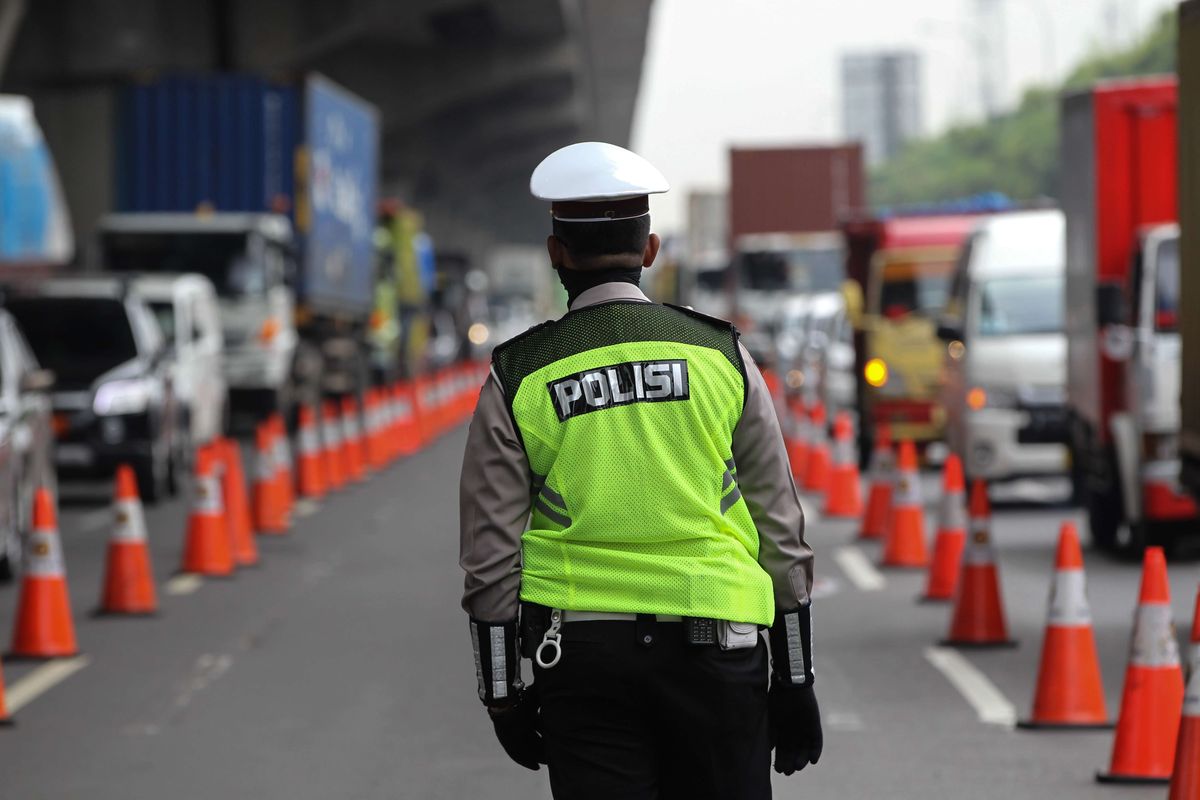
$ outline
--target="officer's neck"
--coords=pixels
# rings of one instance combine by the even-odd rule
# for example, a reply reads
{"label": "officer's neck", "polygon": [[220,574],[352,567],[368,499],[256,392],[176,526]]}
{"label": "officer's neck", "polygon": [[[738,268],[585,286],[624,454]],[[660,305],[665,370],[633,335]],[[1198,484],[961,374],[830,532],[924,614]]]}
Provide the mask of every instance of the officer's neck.
{"label": "officer's neck", "polygon": [[640,286],[640,280],[643,268],[639,266],[631,268],[615,268],[583,270],[576,270],[564,267],[557,268],[559,279],[568,294],[568,306],[574,307],[578,298],[588,290],[605,284],[616,283],[630,284],[636,287]]}

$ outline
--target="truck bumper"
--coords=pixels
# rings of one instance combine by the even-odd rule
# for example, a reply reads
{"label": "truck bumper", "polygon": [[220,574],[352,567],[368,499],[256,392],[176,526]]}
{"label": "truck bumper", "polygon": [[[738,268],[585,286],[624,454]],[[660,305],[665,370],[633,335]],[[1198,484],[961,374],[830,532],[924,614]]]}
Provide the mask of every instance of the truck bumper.
{"label": "truck bumper", "polygon": [[1198,515],[1198,508],[1193,498],[1183,493],[1179,484],[1180,464],[1178,460],[1161,460],[1144,463],[1141,471],[1144,517],[1149,521],[1171,521],[1192,519]]}
{"label": "truck bumper", "polygon": [[224,357],[224,371],[230,390],[244,390],[275,389],[284,385],[289,377],[290,359],[285,353],[258,349],[226,350]]}
{"label": "truck bumper", "polygon": [[1069,450],[1064,444],[1046,442],[1028,443],[1020,441],[1020,434],[1027,422],[1025,412],[1001,409],[984,409],[967,413],[965,465],[969,474],[989,480],[1006,479],[1019,477],[1063,474],[1069,469]]}
{"label": "truck bumper", "polygon": [[944,410],[934,402],[922,400],[889,400],[877,400],[871,407],[871,418],[874,424],[888,424],[893,439],[899,441],[907,439],[919,444],[923,444],[942,440],[944,433],[945,417]]}

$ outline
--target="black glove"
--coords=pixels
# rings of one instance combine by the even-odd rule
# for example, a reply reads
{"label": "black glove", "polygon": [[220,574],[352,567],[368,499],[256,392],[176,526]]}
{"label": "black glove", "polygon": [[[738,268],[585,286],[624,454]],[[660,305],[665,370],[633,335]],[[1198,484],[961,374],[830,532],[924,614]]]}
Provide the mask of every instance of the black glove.
{"label": "black glove", "polygon": [[498,740],[509,757],[518,764],[533,771],[540,770],[539,764],[546,763],[543,740],[540,732],[539,701],[536,684],[518,692],[515,702],[502,706],[492,706],[487,708]]}
{"label": "black glove", "polygon": [[812,685],[792,685],[776,679],[772,681],[768,697],[768,708],[771,737],[775,751],[774,770],[779,773],[789,775],[801,770],[809,763],[816,764],[822,752],[823,738],[819,709]]}

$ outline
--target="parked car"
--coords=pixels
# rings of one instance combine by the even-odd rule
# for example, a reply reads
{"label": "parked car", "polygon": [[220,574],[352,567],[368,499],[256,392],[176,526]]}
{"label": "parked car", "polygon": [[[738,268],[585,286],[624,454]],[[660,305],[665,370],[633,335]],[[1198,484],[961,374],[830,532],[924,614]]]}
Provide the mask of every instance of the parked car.
{"label": "parked car", "polygon": [[1063,213],[1055,209],[996,215],[982,220],[971,234],[956,268],[949,304],[937,331],[945,343],[945,378],[941,401],[947,413],[947,442],[960,456],[969,475],[991,481],[1068,472],[1068,427],[1065,402],[1066,368],[1066,340],[1064,316],[1065,249]]}
{"label": "parked car", "polygon": [[109,478],[120,463],[129,463],[135,470],[142,499],[150,504],[177,490],[183,466],[189,459],[177,430],[178,416],[171,381],[171,366],[162,333],[147,303],[130,290],[127,279],[112,277],[52,279],[13,294],[5,303],[23,330],[39,362],[56,373],[52,396],[55,460],[61,477]]}
{"label": "parked car", "polygon": [[55,490],[56,478],[53,464],[50,391],[54,381],[54,373],[41,368],[10,313],[0,309],[0,580],[11,579],[19,565],[24,542],[31,529],[33,496],[39,485]]}
{"label": "parked car", "polygon": [[133,291],[147,303],[162,330],[169,352],[171,381],[181,422],[180,435],[186,438],[185,450],[193,445],[206,443],[221,435],[227,428],[229,409],[228,387],[223,366],[223,340],[217,295],[211,281],[199,274],[141,276],[132,281]]}

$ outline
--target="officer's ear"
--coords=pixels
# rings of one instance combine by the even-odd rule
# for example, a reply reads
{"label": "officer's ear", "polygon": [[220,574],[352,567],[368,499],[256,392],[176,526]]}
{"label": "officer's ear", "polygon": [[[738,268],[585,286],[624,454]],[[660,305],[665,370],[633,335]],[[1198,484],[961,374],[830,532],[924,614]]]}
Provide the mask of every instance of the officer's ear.
{"label": "officer's ear", "polygon": [[643,254],[642,264],[644,268],[648,268],[652,265],[656,258],[661,246],[661,239],[657,234],[651,233],[648,237],[647,244]]}
{"label": "officer's ear", "polygon": [[560,239],[554,235],[547,236],[546,245],[551,264],[555,269],[559,269],[565,264],[567,255],[565,247]]}

